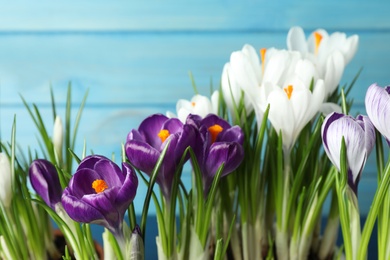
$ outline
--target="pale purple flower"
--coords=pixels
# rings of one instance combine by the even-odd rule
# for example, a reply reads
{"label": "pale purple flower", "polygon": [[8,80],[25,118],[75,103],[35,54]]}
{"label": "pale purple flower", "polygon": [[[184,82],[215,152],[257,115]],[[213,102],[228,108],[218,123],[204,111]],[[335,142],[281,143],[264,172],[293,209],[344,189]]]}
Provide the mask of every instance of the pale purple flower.
{"label": "pale purple flower", "polygon": [[127,157],[132,165],[150,176],[164,148],[169,142],[169,146],[167,150],[158,173],[156,181],[159,185],[162,192],[165,197],[169,200],[175,172],[179,166],[180,161],[187,147],[191,146],[195,140],[196,130],[193,126],[185,125],[177,118],[169,118],[161,114],[155,114],[146,118],[140,125],[138,130],[134,129],[128,134],[127,140],[125,148]]}
{"label": "pale purple flower", "polygon": [[29,175],[30,181],[32,186],[36,192],[44,201],[44,202],[54,210],[56,204],[61,202],[62,189],[57,171],[55,167],[51,162],[44,159],[37,159],[32,162],[29,169]]}
{"label": "pale purple flower", "polygon": [[368,89],[365,98],[365,105],[368,117],[369,117],[372,123],[375,127],[386,139],[390,146],[390,85],[383,88],[374,83]]}
{"label": "pale purple flower", "polygon": [[121,233],[123,220],[125,212],[134,199],[138,185],[138,180],[134,169],[127,163],[122,163],[122,170],[113,162],[105,157],[97,155],[93,155],[85,158],[80,164],[70,181],[68,186],[64,191],[62,197],[62,203],[64,208],[70,217],[77,222],[101,224],[108,229],[115,235],[120,237],[124,235]]}
{"label": "pale purple flower", "polygon": [[331,161],[340,172],[340,157],[342,137],[345,139],[347,157],[348,173],[348,183],[354,192],[357,194],[357,186],[363,169],[367,159],[373,148],[375,143],[375,128],[368,117],[360,115],[356,117],[356,119],[350,116],[334,112],[326,117],[322,127],[322,138],[325,151]]}

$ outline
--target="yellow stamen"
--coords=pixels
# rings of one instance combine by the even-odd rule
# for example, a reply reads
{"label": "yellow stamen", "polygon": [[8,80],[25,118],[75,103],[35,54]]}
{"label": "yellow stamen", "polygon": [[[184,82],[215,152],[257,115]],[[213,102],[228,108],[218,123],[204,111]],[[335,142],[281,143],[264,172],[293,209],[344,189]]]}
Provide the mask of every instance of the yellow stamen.
{"label": "yellow stamen", "polygon": [[319,53],[318,52],[319,46],[323,37],[319,32],[314,32],[315,44],[315,54]]}
{"label": "yellow stamen", "polygon": [[158,137],[161,139],[162,143],[169,137],[170,133],[168,130],[164,129],[163,129],[158,133]]}
{"label": "yellow stamen", "polygon": [[100,193],[104,191],[104,190],[108,188],[108,185],[107,184],[104,180],[98,179],[94,181],[93,180],[92,187],[95,191],[96,193]]}
{"label": "yellow stamen", "polygon": [[195,107],[196,103],[195,102],[191,102],[192,107]]}
{"label": "yellow stamen", "polygon": [[290,99],[293,91],[293,87],[292,85],[288,85],[288,86],[284,88],[284,90],[287,95],[288,99]]}
{"label": "yellow stamen", "polygon": [[264,75],[265,60],[266,48],[261,48],[263,49],[260,49],[261,60],[262,72]]}
{"label": "yellow stamen", "polygon": [[219,125],[216,124],[208,128],[208,132],[209,131],[211,135],[212,142],[213,144],[216,140],[219,133],[223,131],[223,128]]}

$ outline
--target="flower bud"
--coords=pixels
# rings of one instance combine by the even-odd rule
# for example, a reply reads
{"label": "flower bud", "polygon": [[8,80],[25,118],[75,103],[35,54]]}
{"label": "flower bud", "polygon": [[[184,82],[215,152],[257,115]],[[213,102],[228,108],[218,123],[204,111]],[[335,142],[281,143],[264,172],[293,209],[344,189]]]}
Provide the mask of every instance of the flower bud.
{"label": "flower bud", "polygon": [[52,142],[53,142],[54,149],[60,161],[62,160],[62,155],[63,137],[63,126],[61,118],[57,115],[54,123],[53,132]]}
{"label": "flower bud", "polygon": [[13,177],[12,175],[10,162],[6,154],[4,153],[0,153],[0,203],[2,203],[5,207],[9,207],[11,203],[12,197],[12,185]]}

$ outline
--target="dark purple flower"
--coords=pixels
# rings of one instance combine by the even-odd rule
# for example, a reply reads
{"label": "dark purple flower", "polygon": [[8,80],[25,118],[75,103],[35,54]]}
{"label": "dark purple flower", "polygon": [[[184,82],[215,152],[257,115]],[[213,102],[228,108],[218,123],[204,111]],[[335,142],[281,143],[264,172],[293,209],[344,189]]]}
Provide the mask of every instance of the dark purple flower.
{"label": "dark purple flower", "polygon": [[334,112],[334,113],[328,115],[322,125],[322,139],[325,150],[329,158],[340,172],[340,157],[342,137],[344,137],[346,146],[348,170],[348,183],[357,195],[357,186],[360,179],[361,173],[365,165],[366,161],[374,146],[375,142],[375,128],[368,117],[360,115],[356,117],[356,119],[350,116]]}
{"label": "dark purple flower", "polygon": [[57,203],[61,202],[62,190],[59,179],[57,171],[54,165],[50,162],[44,159],[37,159],[32,162],[29,169],[29,175],[30,181],[32,186],[36,192],[44,201],[44,202],[54,210]]}
{"label": "dark purple flower", "polygon": [[151,174],[164,148],[169,140],[169,146],[164,158],[156,180],[165,198],[169,199],[175,172],[177,168],[185,150],[189,146],[195,141],[196,129],[188,125],[183,125],[179,119],[175,118],[169,118],[161,114],[155,114],[148,117],[142,122],[137,130],[133,129],[128,135],[125,149],[127,157],[132,165],[149,175]]}
{"label": "dark purple flower", "polygon": [[214,114],[210,114],[202,119],[201,117],[194,115],[189,115],[187,119],[187,124],[192,125],[199,129],[199,138],[194,149],[199,165],[201,169],[203,178],[205,193],[207,193],[212,183],[214,177],[220,167],[224,162],[224,167],[220,177],[225,176],[235,170],[241,163],[244,157],[244,151],[243,146],[244,134],[239,126],[231,126],[228,122]]}
{"label": "dark purple flower", "polygon": [[122,163],[122,170],[113,162],[105,157],[97,155],[93,155],[85,158],[80,164],[70,181],[68,186],[64,191],[62,197],[62,203],[65,210],[72,219],[78,222],[99,224],[104,226],[110,230],[113,234],[121,236],[122,225],[125,212],[133,200],[135,196],[138,184],[138,180],[134,170],[128,163]]}
{"label": "dark purple flower", "polygon": [[365,105],[367,113],[371,121],[375,127],[386,139],[388,144],[390,145],[390,86],[383,88],[376,84],[372,84],[368,89],[365,98]]}

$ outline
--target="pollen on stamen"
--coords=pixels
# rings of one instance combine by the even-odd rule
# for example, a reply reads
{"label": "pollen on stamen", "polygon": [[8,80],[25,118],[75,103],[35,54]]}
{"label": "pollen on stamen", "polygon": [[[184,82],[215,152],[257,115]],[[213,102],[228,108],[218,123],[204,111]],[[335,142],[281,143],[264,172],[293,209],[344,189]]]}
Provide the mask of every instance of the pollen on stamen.
{"label": "pollen on stamen", "polygon": [[196,103],[195,102],[191,102],[192,107],[195,107]]}
{"label": "pollen on stamen", "polygon": [[265,59],[266,52],[266,48],[262,48],[261,50],[260,48],[261,61],[262,65],[261,63],[262,68],[262,72],[264,73]]}
{"label": "pollen on stamen", "polygon": [[158,136],[161,140],[162,143],[169,137],[170,133],[168,130],[164,129],[162,129],[158,134]]}
{"label": "pollen on stamen", "polygon": [[208,128],[208,130],[211,135],[211,140],[213,144],[216,140],[219,134],[220,133],[224,130],[223,129],[220,125],[216,124]]}
{"label": "pollen on stamen", "polygon": [[100,193],[104,191],[104,190],[108,188],[108,186],[106,182],[104,180],[100,179],[96,179],[92,184],[92,188],[94,189],[96,193]]}
{"label": "pollen on stamen", "polygon": [[318,52],[319,46],[323,37],[319,32],[314,32],[313,35],[314,33],[315,43],[315,54],[319,53]]}
{"label": "pollen on stamen", "polygon": [[290,99],[293,91],[293,87],[292,85],[288,85],[288,86],[284,88],[284,90],[288,98],[289,99]]}

